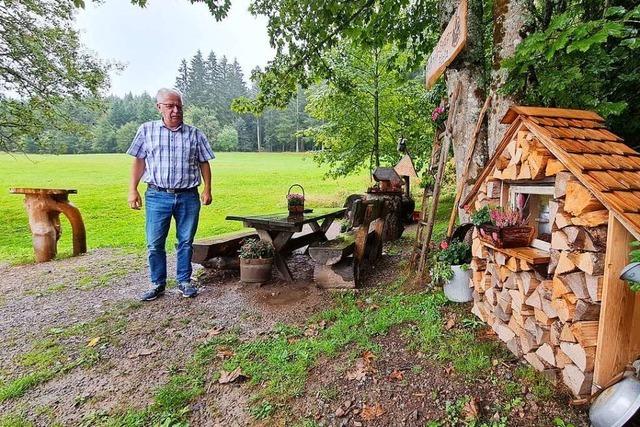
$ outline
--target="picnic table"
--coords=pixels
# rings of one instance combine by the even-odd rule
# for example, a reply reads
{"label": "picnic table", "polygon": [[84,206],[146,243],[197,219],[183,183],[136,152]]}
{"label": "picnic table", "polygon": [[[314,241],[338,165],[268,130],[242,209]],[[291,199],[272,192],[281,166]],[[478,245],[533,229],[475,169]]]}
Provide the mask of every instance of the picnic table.
{"label": "picnic table", "polygon": [[[274,247],[274,263],[282,278],[287,281],[293,281],[292,275],[285,261],[285,257],[294,250],[316,242],[327,241],[326,234],[334,220],[343,216],[346,210],[345,208],[329,208],[325,209],[318,209],[298,215],[291,215],[287,212],[262,215],[230,215],[225,218],[229,220],[242,221],[245,227],[255,228],[260,239],[272,243]],[[313,230],[309,233],[293,237],[295,233],[300,233],[306,223]]]}
{"label": "picnic table", "polygon": [[67,217],[72,227],[73,241],[73,256],[86,252],[86,236],[85,227],[79,210],[68,199],[68,194],[77,194],[77,190],[73,189],[16,188],[10,188],[10,194],[25,194],[25,207],[28,215],[34,250],[37,262],[45,262],[53,259],[57,252],[57,243],[61,234],[61,226],[59,216],[61,212]]}

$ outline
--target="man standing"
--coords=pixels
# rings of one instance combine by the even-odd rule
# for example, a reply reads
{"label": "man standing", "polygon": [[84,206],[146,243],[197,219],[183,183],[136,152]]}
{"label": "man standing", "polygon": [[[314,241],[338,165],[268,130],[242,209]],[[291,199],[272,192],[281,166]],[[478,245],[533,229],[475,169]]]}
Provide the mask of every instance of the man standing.
{"label": "man standing", "polygon": [[[183,123],[182,93],[174,89],[160,89],[156,95],[157,107],[163,119],[145,123],[139,128],[127,153],[135,157],[132,168],[128,200],[129,206],[136,210],[141,208],[142,200],[137,188],[142,176],[147,186],[145,194],[146,234],[150,275],[152,287],[139,298],[143,301],[152,301],[165,292],[167,274],[165,242],[170,228],[171,218],[175,218],[177,245],[177,276],[178,288],[184,297],[196,297],[197,291],[191,282],[192,245],[199,218],[200,204],[208,205],[212,202],[211,185],[211,169],[208,161],[215,157],[204,134],[196,128]],[[197,189],[201,175],[205,185],[199,198]]]}

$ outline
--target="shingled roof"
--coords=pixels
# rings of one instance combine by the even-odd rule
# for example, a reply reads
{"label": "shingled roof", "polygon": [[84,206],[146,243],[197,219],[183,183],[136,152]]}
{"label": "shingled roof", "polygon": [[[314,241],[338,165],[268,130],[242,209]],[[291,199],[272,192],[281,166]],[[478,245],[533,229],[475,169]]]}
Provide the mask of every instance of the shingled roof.
{"label": "shingled roof", "polygon": [[623,143],[622,139],[606,129],[603,118],[594,112],[578,110],[514,106],[504,116],[501,123],[512,124],[479,178],[469,194],[460,205],[465,206],[474,198],[486,176],[492,171],[498,157],[506,147],[516,131],[523,125],[606,207],[637,237],[640,233],[640,154]]}

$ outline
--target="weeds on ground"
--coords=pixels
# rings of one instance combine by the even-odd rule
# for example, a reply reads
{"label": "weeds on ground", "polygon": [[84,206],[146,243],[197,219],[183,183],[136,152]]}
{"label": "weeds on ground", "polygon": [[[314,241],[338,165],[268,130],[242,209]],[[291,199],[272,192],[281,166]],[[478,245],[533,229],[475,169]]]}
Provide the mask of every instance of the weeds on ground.
{"label": "weeds on ground", "polygon": [[[15,357],[16,365],[22,367],[26,372],[13,379],[0,378],[0,402],[20,397],[29,390],[51,379],[56,376],[67,372],[81,365],[86,367],[91,366],[98,362],[100,358],[100,353],[108,344],[108,340],[126,327],[126,313],[141,306],[140,302],[120,304],[112,311],[104,314],[90,322],[80,324],[65,328],[56,327],[50,329],[46,338],[34,342],[30,351]],[[104,340],[100,346],[93,347],[84,345],[89,339],[100,336]],[[79,347],[71,348],[66,344],[69,338],[83,338],[77,341],[82,343]]]}
{"label": "weeds on ground", "polygon": [[445,404],[445,418],[442,420],[431,420],[426,423],[426,427],[438,427],[463,425],[467,427],[508,427],[508,420],[504,416],[497,420],[493,419],[486,421],[482,421],[477,413],[475,414],[465,409],[471,400],[471,396],[464,396],[454,401],[447,401]]}
{"label": "weeds on ground", "polygon": [[49,286],[43,290],[37,289],[31,289],[24,292],[24,295],[30,296],[41,297],[54,294],[63,290],[67,288],[66,284],[61,283],[59,284],[55,284]]}
{"label": "weeds on ground", "polygon": [[33,427],[34,424],[28,420],[21,414],[6,414],[4,415],[0,415],[0,427]]}
{"label": "weeds on ground", "polygon": [[[389,289],[397,289],[402,283],[395,283],[387,288],[387,292],[373,292],[363,300],[351,294],[336,295],[336,307],[312,317],[308,326],[321,324],[325,327],[316,329],[312,335],[299,327],[281,324],[275,326],[269,336],[248,342],[240,342],[236,331],[232,331],[209,340],[199,346],[184,370],[172,373],[167,383],[156,390],[153,403],[147,409],[109,416],[93,414],[88,420],[100,425],[137,425],[161,423],[168,417],[181,421],[185,420],[188,404],[205,391],[205,381],[218,381],[219,373],[207,376],[215,365],[230,373],[238,367],[252,385],[261,384],[260,388],[251,398],[250,414],[257,419],[264,419],[273,416],[289,398],[302,395],[309,371],[321,357],[333,357],[348,347],[354,346],[361,350],[379,350],[372,338],[386,333],[394,326],[406,323],[416,324],[418,329],[431,331],[423,337],[414,337],[422,345],[426,345],[438,336],[435,325],[440,325],[440,307],[446,303],[443,294],[402,294],[394,295],[387,293]],[[220,366],[215,363],[218,351],[230,351],[234,354]],[[130,424],[134,421],[143,424]]]}
{"label": "weeds on ground", "polygon": [[467,379],[474,378],[486,374],[492,366],[492,360],[496,358],[501,358],[505,351],[495,341],[481,340],[476,337],[474,333],[468,330],[460,329],[455,329],[443,336],[436,354],[436,358],[443,362],[450,362],[455,371]]}
{"label": "weeds on ground", "polygon": [[549,400],[554,394],[554,387],[543,375],[530,366],[526,365],[521,365],[516,368],[515,372],[515,376],[528,386],[532,394],[541,400]]}

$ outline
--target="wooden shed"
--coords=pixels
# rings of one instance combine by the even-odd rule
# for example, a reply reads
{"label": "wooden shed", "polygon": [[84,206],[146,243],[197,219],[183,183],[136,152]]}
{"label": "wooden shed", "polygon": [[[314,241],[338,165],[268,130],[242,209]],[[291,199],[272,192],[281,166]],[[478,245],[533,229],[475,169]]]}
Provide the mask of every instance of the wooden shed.
{"label": "wooden shed", "polygon": [[585,397],[606,386],[640,355],[640,294],[633,293],[625,282],[619,279],[621,270],[629,261],[630,243],[640,238],[640,154],[624,144],[618,136],[607,130],[601,117],[590,111],[515,106],[508,111],[502,122],[511,125],[471,191],[461,204],[475,210],[487,205],[516,206],[516,199],[536,234],[528,247],[500,249],[482,240],[476,230],[473,241],[472,284],[474,291],[474,313],[489,324],[512,352],[552,379],[564,382],[576,396]]}

